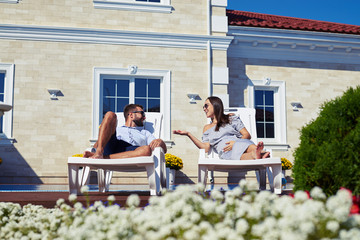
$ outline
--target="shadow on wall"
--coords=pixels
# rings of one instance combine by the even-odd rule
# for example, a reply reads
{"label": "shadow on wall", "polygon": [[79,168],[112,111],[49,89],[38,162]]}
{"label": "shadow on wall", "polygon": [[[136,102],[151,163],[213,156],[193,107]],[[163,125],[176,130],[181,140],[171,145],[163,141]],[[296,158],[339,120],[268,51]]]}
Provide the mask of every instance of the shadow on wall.
{"label": "shadow on wall", "polygon": [[175,183],[178,184],[194,184],[195,182],[183,172],[181,171],[176,171],[176,176]]}
{"label": "shadow on wall", "polygon": [[15,147],[14,145],[5,145],[0,147],[0,158],[2,159],[2,163],[0,165],[0,184],[41,184],[43,183],[34,171]]}
{"label": "shadow on wall", "polygon": [[229,107],[243,107],[245,106],[245,102],[244,91],[247,89],[248,85],[248,77],[246,74],[245,70],[245,66],[241,61],[234,63],[231,64],[233,64],[229,69],[229,77],[230,75],[228,88],[229,98]]}

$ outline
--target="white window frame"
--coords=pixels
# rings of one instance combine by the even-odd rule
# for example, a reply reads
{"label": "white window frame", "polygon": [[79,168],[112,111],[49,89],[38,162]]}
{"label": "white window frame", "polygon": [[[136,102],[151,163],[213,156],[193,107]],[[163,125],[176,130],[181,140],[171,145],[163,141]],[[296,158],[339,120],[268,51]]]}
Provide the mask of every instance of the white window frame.
{"label": "white window frame", "polygon": [[[101,120],[100,112],[101,108],[100,103],[102,102],[101,98],[102,94],[101,83],[102,75],[118,76],[121,78],[141,78],[139,77],[148,78],[157,78],[161,80],[160,87],[160,111],[163,115],[161,138],[165,141],[169,141],[171,128],[170,123],[170,115],[171,99],[170,95],[171,91],[170,87],[171,85],[171,72],[168,70],[157,70],[137,69],[136,73],[132,74],[128,68],[108,68],[94,67],[93,92],[93,112],[92,133],[92,137],[91,142],[95,142],[97,140],[98,136],[99,125]],[[131,91],[132,86],[130,86],[130,95]]]}
{"label": "white window frame", "polygon": [[[6,64],[0,63],[0,70],[1,72],[5,72],[4,91],[4,103],[13,106],[13,94],[14,88],[13,90],[14,78],[14,68],[15,68],[14,64]],[[0,144],[9,144],[9,139],[12,139],[12,127],[13,111],[12,109],[4,113],[3,118],[3,133],[0,133]]]}
{"label": "white window frame", "polygon": [[110,0],[112,1],[104,0],[93,0],[94,8],[103,9],[119,10],[138,11],[148,12],[167,13],[171,13],[173,8],[171,5],[170,0],[160,0],[160,3],[154,2],[144,2],[132,0]]}
{"label": "white window frame", "polygon": [[274,118],[275,138],[272,139],[268,138],[258,138],[258,141],[263,141],[266,146],[272,149],[287,150],[288,146],[287,141],[287,135],[286,112],[286,86],[284,81],[271,81],[270,83],[263,80],[249,80],[248,88],[249,104],[250,109],[255,107],[255,90],[269,90],[274,91]]}

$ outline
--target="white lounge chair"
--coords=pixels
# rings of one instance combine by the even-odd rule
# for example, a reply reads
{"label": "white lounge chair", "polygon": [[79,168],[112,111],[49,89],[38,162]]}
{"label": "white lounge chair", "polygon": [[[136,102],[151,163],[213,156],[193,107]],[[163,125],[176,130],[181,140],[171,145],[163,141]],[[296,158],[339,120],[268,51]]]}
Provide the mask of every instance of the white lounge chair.
{"label": "white lounge chair", "polygon": [[[112,171],[131,172],[137,172],[146,171],[150,189],[150,194],[155,195],[160,194],[162,187],[166,187],[165,170],[165,159],[163,149],[160,146],[153,151],[152,156],[137,157],[122,159],[93,159],[77,157],[68,157],[68,164],[69,188],[70,193],[79,193],[81,187],[87,184],[91,168],[98,170],[98,178],[99,192],[104,192],[109,191],[112,175]],[[145,129],[149,130],[156,138],[160,138],[162,119],[162,113],[150,113],[149,111],[146,115],[146,121],[144,124]],[[124,125],[125,120],[124,119],[123,113],[117,113],[118,125]]]}
{"label": "white lounge chair", "polygon": [[[271,190],[280,195],[282,191],[281,186],[281,158],[270,158],[254,160],[226,160],[220,159],[218,155],[212,149],[206,154],[204,149],[200,149],[198,164],[198,182],[204,184],[206,187],[208,172],[209,171],[210,182],[214,182],[213,177],[213,171],[229,172],[247,170],[259,170],[258,179],[261,191],[266,189],[266,172],[268,173],[269,183]],[[239,115],[246,128],[251,135],[251,139],[256,145],[257,139],[255,117],[255,109],[247,108],[236,108],[231,111],[231,109],[227,112],[232,112],[237,115]]]}

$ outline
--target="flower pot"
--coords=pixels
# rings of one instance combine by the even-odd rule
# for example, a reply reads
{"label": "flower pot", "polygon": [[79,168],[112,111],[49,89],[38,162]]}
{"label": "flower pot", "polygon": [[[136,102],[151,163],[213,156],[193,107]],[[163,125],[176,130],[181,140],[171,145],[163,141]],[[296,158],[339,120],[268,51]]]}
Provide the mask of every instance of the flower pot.
{"label": "flower pot", "polygon": [[285,171],[287,170],[282,170],[281,174],[282,180],[282,188],[285,189],[286,189],[286,187],[287,181],[285,175],[286,177]]}
{"label": "flower pot", "polygon": [[176,171],[175,169],[166,168],[166,172],[167,186],[168,189],[172,187],[175,183],[175,179]]}

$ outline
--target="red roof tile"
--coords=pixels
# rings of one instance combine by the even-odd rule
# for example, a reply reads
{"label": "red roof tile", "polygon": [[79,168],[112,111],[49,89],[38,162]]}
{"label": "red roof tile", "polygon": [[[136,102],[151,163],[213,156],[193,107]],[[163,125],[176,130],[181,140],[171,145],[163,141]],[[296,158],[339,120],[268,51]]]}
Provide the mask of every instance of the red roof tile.
{"label": "red roof tile", "polygon": [[345,24],[305,19],[265,14],[249,12],[234,10],[227,10],[228,22],[230,26],[244,26],[255,27],[270,28],[283,29],[298,30],[309,31],[326,32],[346,34],[353,34],[360,35],[360,26],[354,25]]}

